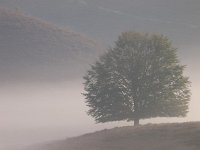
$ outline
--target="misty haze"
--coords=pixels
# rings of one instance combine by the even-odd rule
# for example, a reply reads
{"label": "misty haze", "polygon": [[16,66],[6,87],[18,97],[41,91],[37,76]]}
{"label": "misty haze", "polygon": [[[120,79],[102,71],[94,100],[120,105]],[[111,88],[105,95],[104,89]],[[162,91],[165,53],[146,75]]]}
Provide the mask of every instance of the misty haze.
{"label": "misty haze", "polygon": [[[0,150],[62,150],[66,149],[70,150],[89,149],[99,150],[118,149],[156,149],[196,150],[200,148],[200,115],[200,95],[199,91],[200,85],[199,59],[200,53],[199,49],[200,29],[200,1],[196,0],[136,0],[132,1],[128,0],[100,0],[26,0],[0,0],[0,7],[0,114]],[[87,75],[87,71],[91,69],[91,65],[95,66],[100,57],[109,49],[114,49],[117,40],[121,33],[129,31],[162,35],[167,36],[173,47],[177,48],[177,57],[181,65],[187,65],[183,72],[183,76],[189,77],[191,96],[188,105],[189,109],[185,117],[151,117],[143,119],[141,117],[139,126],[134,126],[134,121],[127,122],[128,119],[119,119],[118,116],[112,120],[95,122],[95,117],[86,113],[91,109],[91,103],[86,103],[86,97],[82,94],[86,92],[83,77]]]}

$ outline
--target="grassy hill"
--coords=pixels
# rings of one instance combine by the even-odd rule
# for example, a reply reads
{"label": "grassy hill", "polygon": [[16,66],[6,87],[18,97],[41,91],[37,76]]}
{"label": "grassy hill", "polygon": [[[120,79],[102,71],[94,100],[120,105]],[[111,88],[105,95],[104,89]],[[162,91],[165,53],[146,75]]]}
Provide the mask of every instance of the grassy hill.
{"label": "grassy hill", "polygon": [[61,141],[59,141],[45,145],[36,147],[31,147],[33,148],[28,150],[200,150],[200,123],[198,122],[194,123],[181,123],[163,124],[159,124],[155,125],[151,124],[137,127],[122,127],[104,130],[93,133],[83,135],[83,136],[72,138]]}
{"label": "grassy hill", "polygon": [[7,82],[19,80],[36,81],[60,81],[65,80],[69,77],[81,77],[89,63],[93,61],[100,52],[101,50],[100,46],[95,42],[87,37],[66,29],[61,29],[51,24],[36,18],[27,16],[20,13],[9,11],[1,8],[0,11],[0,67],[1,73],[0,82]]}

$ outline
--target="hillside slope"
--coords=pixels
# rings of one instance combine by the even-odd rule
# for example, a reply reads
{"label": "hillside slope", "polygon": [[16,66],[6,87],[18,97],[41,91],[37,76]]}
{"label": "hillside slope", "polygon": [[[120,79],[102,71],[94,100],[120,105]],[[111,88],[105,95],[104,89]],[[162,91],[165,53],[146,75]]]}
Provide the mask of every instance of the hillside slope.
{"label": "hillside slope", "polygon": [[77,31],[84,33],[101,40],[109,44],[123,31],[131,30],[151,32],[157,32],[162,33],[167,35],[174,41],[179,45],[184,44],[186,45],[191,44],[198,43],[198,39],[200,38],[200,10],[199,8],[200,4],[199,0],[152,0],[100,0],[48,0],[2,0],[0,3],[5,5],[13,9],[24,12],[31,15],[46,19],[57,24],[64,26],[68,26]]}
{"label": "hillside slope", "polygon": [[178,123],[170,124],[150,125],[146,125],[138,127],[123,127],[106,130],[84,135],[79,137],[69,139],[62,141],[51,143],[47,145],[33,148],[30,150],[162,150],[200,150],[200,123],[198,122],[196,123]]}
{"label": "hillside slope", "polygon": [[65,80],[69,77],[81,77],[86,68],[88,64],[94,60],[96,56],[100,53],[101,49],[96,42],[84,36],[68,30],[61,29],[53,25],[38,19],[31,17],[26,16],[20,13],[12,12],[1,8],[0,11],[0,68],[1,72],[0,81],[2,82],[6,82],[18,80],[25,80],[29,81],[33,80],[44,81],[46,80],[53,81]]}

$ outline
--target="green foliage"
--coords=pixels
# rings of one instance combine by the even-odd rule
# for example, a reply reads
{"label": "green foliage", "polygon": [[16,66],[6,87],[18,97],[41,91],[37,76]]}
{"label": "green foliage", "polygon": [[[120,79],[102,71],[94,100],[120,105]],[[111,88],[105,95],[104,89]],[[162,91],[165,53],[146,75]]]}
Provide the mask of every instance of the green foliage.
{"label": "green foliage", "polygon": [[96,122],[103,122],[125,120],[129,121],[133,120],[136,121],[140,119],[155,117],[182,117],[186,115],[188,111],[188,103],[190,99],[190,92],[189,87],[190,83],[187,77],[183,76],[183,71],[185,67],[179,63],[176,52],[177,50],[171,46],[171,44],[167,38],[162,35],[153,35],[131,32],[126,32],[121,34],[116,42],[114,47],[109,49],[105,54],[101,56],[99,60],[94,64],[91,67],[84,78],[85,80],[85,91],[84,95],[86,99],[86,102],[90,109],[89,109],[88,114],[95,118]]}

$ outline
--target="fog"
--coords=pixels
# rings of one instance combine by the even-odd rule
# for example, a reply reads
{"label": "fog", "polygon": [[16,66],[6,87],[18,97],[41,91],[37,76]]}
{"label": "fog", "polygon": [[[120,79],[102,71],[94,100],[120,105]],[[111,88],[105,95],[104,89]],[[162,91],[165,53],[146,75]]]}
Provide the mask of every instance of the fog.
{"label": "fog", "polygon": [[[78,79],[73,81],[60,82],[56,83],[38,83],[32,82],[26,83],[22,82],[8,83],[0,87],[0,93],[1,97],[0,104],[0,149],[14,148],[21,147],[37,143],[47,142],[48,141],[62,139],[87,133],[106,128],[111,128],[116,126],[129,125],[133,125],[132,121],[128,123],[124,122],[118,122],[102,124],[96,124],[91,117],[86,115],[87,108],[84,102],[84,98],[81,94],[83,91],[83,79]],[[198,55],[191,58],[189,54],[185,56],[181,56],[182,63],[187,64],[187,68],[185,74],[190,77],[192,94],[188,116],[185,118],[166,118],[162,119],[160,118],[144,120],[141,121],[142,124],[148,123],[173,122],[198,121],[200,120],[200,109],[199,111],[200,104],[199,100],[200,96],[199,90],[200,86],[200,82],[199,78],[200,73],[198,69]],[[198,46],[194,47],[186,47],[191,51],[198,52]]]}
{"label": "fog", "polygon": [[85,116],[85,108],[81,94],[82,88],[79,81],[50,85],[21,84],[7,85],[5,87],[1,87],[1,103],[0,107],[1,121],[0,127],[1,133],[1,145],[8,146],[14,146],[20,144],[25,144],[50,140],[62,138],[69,136],[77,135],[81,132],[81,128],[90,124],[91,121]]}
{"label": "fog", "polygon": [[50,84],[41,85],[41,84],[30,84],[21,83],[9,84],[1,88],[0,92],[1,96],[0,107],[1,120],[0,129],[0,149],[12,148],[21,147],[36,143],[40,143],[53,140],[62,139],[69,137],[76,136],[84,133],[89,132],[108,127],[112,127],[112,124],[98,125],[93,122],[92,118],[88,117],[86,113],[87,109],[84,103],[84,99],[81,94],[83,92],[82,79],[77,81],[69,81],[64,83]]}
{"label": "fog", "polygon": [[[24,0],[1,0],[0,5],[16,10],[17,14],[3,15],[0,25],[0,72],[0,150],[13,150],[35,144],[57,140],[80,135],[86,133],[108,128],[112,128],[118,126],[133,125],[133,122],[128,122],[123,121],[110,123],[96,124],[93,118],[87,115],[87,109],[83,95],[83,80],[79,74],[85,69],[81,66],[90,61],[88,56],[94,57],[92,53],[99,50],[94,42],[84,36],[78,36],[72,32],[66,32],[45,22],[39,22],[43,19],[48,22],[55,23],[55,26],[70,28],[76,32],[83,34],[109,47],[121,32],[132,30],[140,31],[161,33],[168,36],[179,50],[178,55],[182,64],[186,65],[185,75],[189,76],[191,82],[191,89],[192,95],[189,107],[189,112],[186,118],[156,118],[141,120],[141,124],[173,122],[200,121],[200,91],[200,77],[199,65],[200,47],[199,43],[195,44],[200,38],[199,0],[186,1],[174,0],[173,1],[155,0],[124,0],[123,3],[119,0],[102,1],[94,0]],[[67,77],[67,71],[72,68],[70,75],[76,72],[80,78],[71,80]],[[41,18],[39,20],[29,17],[20,14]],[[72,53],[74,50],[82,53]],[[84,58],[80,57],[84,54]]]}

